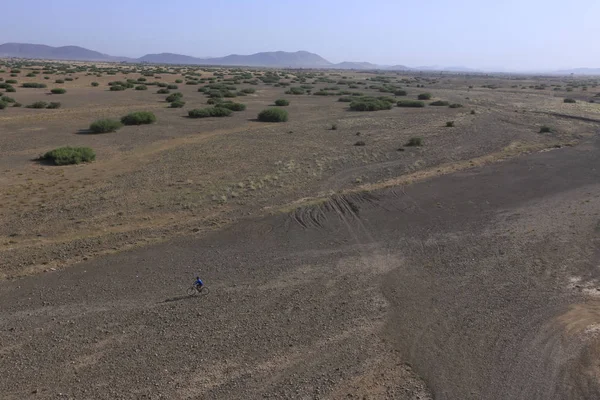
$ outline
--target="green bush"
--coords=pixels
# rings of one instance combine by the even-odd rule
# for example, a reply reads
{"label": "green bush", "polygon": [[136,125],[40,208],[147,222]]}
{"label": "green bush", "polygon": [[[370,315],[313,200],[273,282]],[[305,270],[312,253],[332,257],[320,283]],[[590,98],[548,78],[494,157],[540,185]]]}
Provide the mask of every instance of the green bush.
{"label": "green bush", "polygon": [[449,106],[450,103],[446,101],[439,100],[437,101],[435,101],[428,104],[431,106]]}
{"label": "green bush", "polygon": [[288,100],[284,99],[278,99],[273,103],[277,106],[284,107],[282,106],[287,106],[291,103]]}
{"label": "green bush", "polygon": [[447,121],[446,123],[446,127],[454,127],[454,121]]}
{"label": "green bush", "polygon": [[198,109],[193,109],[188,112],[188,116],[191,118],[197,118],[218,117],[224,117],[229,116],[233,113],[230,109],[219,107],[208,107],[210,108]]}
{"label": "green bush", "polygon": [[7,82],[5,83],[10,84],[16,84],[19,82],[16,80],[9,79],[5,81]]}
{"label": "green bush", "polygon": [[305,94],[305,90],[303,88],[299,87],[291,87],[284,93],[288,94],[297,95],[301,95]]}
{"label": "green bush", "polygon": [[37,101],[39,102],[35,102],[27,106],[27,108],[31,108],[38,109],[46,108],[48,105],[49,104],[43,101]]}
{"label": "green bush", "polygon": [[135,90],[146,90],[148,89],[146,85],[139,85],[135,87]]}
{"label": "green bush", "polygon": [[[176,83],[180,84],[183,83],[183,80],[179,79],[176,79],[175,82]],[[174,84],[173,86],[175,86]]]}
{"label": "green bush", "polygon": [[215,106],[226,108],[232,111],[243,111],[246,109],[246,105],[241,103],[227,102],[222,102],[224,103],[219,103]]}
{"label": "green bush", "polygon": [[40,160],[47,161],[54,163],[56,165],[62,165],[79,164],[83,162],[90,162],[94,160],[96,156],[94,151],[90,148],[86,147],[67,147],[69,146],[55,149],[46,153],[38,159]]}
{"label": "green bush", "polygon": [[0,110],[5,109],[8,105],[8,103],[1,101],[0,102]]}
{"label": "green bush", "polygon": [[397,96],[407,96],[407,91],[403,90],[396,90],[395,92],[394,90],[394,95]]}
{"label": "green bush", "polygon": [[349,106],[351,110],[356,111],[369,111],[388,110],[392,108],[393,101],[392,103],[386,99],[380,98],[364,97],[352,101]]}
{"label": "green bush", "polygon": [[46,88],[47,86],[46,84],[40,83],[30,82],[26,82],[22,84],[23,89],[24,88]]}
{"label": "green bush", "polygon": [[52,90],[51,88],[51,93],[54,94],[62,94],[66,93],[66,89],[62,88],[53,88]]}
{"label": "green bush", "polygon": [[421,101],[413,100],[401,100],[397,102],[397,106],[400,107],[425,107],[425,103]]}
{"label": "green bush", "polygon": [[57,79],[56,81],[55,79],[55,83],[59,84],[63,84],[64,82],[65,81],[61,79]]}
{"label": "green bush", "polygon": [[576,103],[576,100],[571,98],[565,98],[564,101],[564,103]]}
{"label": "green bush", "polygon": [[245,94],[252,94],[256,92],[256,89],[252,88],[244,88],[246,89],[242,89],[241,92]]}
{"label": "green bush", "polygon": [[118,130],[122,125],[120,121],[109,119],[102,119],[94,121],[88,129],[94,133],[103,133],[114,132]]}
{"label": "green bush", "polygon": [[157,94],[169,94],[170,92],[171,91],[165,88],[162,88],[157,91]]}
{"label": "green bush", "polygon": [[419,94],[418,97],[419,100],[430,100],[432,98],[432,94],[428,93],[421,93],[423,94]]}
{"label": "green bush", "polygon": [[355,100],[354,98],[347,96],[343,96],[338,99],[338,102],[347,102],[349,103]]}
{"label": "green bush", "polygon": [[91,86],[96,87],[100,86],[99,85],[99,83],[97,82],[93,82],[92,81]]}
{"label": "green bush", "polygon": [[64,79],[67,81],[73,81],[73,78],[70,78],[68,77]]}
{"label": "green bush", "polygon": [[22,105],[21,103],[17,102],[16,101],[13,105],[13,107],[21,107]]}
{"label": "green bush", "polygon": [[169,84],[168,86],[167,84],[167,89],[173,90],[177,90],[178,88],[178,86],[174,84]]}
{"label": "green bush", "polygon": [[171,94],[166,98],[167,103],[168,102],[172,102],[181,99],[183,96],[184,95],[180,92],[176,92]]}
{"label": "green bush", "polygon": [[422,146],[424,141],[423,140],[421,137],[413,137],[409,139],[409,140],[406,144],[406,146],[411,146],[409,147],[416,146]]}
{"label": "green bush", "polygon": [[542,126],[541,127],[539,132],[542,133],[550,133],[552,131],[550,127],[544,125]]}
{"label": "green bush", "polygon": [[288,120],[288,111],[278,108],[270,108],[262,111],[258,114],[258,120],[265,122],[284,122]]}
{"label": "green bush", "polygon": [[61,107],[61,103],[59,102],[52,102],[48,104],[47,109],[57,109]]}
{"label": "green bush", "polygon": [[0,101],[7,103],[15,103],[15,99],[8,96],[2,96],[0,99]]}
{"label": "green bush", "polygon": [[121,122],[125,125],[134,125],[151,124],[157,121],[156,116],[151,112],[143,111],[141,112],[134,112],[127,115],[121,118]]}
{"label": "green bush", "polygon": [[119,85],[114,85],[110,86],[110,91],[123,91],[127,89],[123,86]]}
{"label": "green bush", "polygon": [[453,103],[449,105],[449,108],[462,108],[463,106],[462,104],[458,103]]}
{"label": "green bush", "polygon": [[16,92],[16,89],[14,87],[10,86],[6,88],[6,92]]}
{"label": "green bush", "polygon": [[172,108],[180,108],[184,107],[185,103],[185,102],[179,99],[176,100],[172,102],[171,103],[169,107]]}

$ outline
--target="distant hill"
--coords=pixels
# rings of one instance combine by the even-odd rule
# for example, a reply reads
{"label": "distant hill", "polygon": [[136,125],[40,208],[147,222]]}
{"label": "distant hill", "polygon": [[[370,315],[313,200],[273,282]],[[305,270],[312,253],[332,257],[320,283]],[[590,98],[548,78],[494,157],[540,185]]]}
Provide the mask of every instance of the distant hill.
{"label": "distant hill", "polygon": [[[411,68],[404,65],[379,65],[367,62],[351,62],[347,61],[336,64],[330,62],[319,55],[305,51],[289,52],[280,51],[270,52],[261,52],[249,55],[240,55],[234,54],[223,57],[202,58],[172,53],[148,54],[139,58],[116,57],[77,46],[70,46],[54,47],[45,45],[22,43],[5,43],[0,46],[0,57],[14,57],[19,58],[88,61],[125,62],[143,62],[157,64],[201,65],[238,66],[293,68],[319,68],[365,70],[414,71],[431,71],[466,72],[483,72],[479,70],[460,66],[445,67],[436,65],[432,66],[422,66]],[[574,74],[583,75],[600,75],[600,68],[576,68],[560,71],[547,71],[543,73],[566,75]]]}
{"label": "distant hill", "polygon": [[148,54],[144,56],[137,59],[136,61],[140,62],[144,62],[160,64],[199,64],[205,60],[198,58],[190,56],[183,55],[171,53],[162,53],[158,54]]}
{"label": "distant hill", "polygon": [[389,66],[385,67],[386,70],[395,71],[405,71],[412,70],[412,68],[402,65],[392,65],[394,66]]}
{"label": "distant hill", "polygon": [[219,58],[212,58],[201,61],[205,64],[222,65],[257,66],[304,67],[309,68],[326,68],[333,64],[316,54],[305,51],[289,52],[278,51],[276,52],[263,52],[250,55],[231,55]]}
{"label": "distant hill", "polygon": [[367,62],[350,62],[347,61],[331,65],[331,68],[342,69],[365,70],[369,70],[380,69],[383,67]]}
{"label": "distant hill", "polygon": [[123,61],[128,59],[123,57],[113,57],[109,55],[76,46],[71,46],[53,47],[45,45],[33,44],[12,43],[0,44],[0,56],[5,57],[33,58],[42,59],[67,60],[102,61]]}

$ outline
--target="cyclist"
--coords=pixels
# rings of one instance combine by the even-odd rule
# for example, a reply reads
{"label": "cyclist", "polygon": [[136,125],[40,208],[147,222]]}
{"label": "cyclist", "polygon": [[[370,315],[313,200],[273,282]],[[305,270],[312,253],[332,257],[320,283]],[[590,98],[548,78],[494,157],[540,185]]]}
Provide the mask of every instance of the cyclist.
{"label": "cyclist", "polygon": [[196,286],[198,290],[202,289],[202,288],[204,285],[203,281],[198,277],[196,277],[196,282],[195,280],[194,286]]}

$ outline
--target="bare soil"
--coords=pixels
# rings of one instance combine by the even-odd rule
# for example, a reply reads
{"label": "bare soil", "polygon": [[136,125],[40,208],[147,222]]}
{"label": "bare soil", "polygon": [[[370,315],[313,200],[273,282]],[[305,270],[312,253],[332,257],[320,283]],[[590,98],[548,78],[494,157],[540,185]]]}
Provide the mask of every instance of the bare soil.
{"label": "bare soil", "polygon": [[[594,92],[570,92],[577,104],[563,104],[564,92],[550,90],[551,84],[567,84],[563,78],[429,77],[425,89],[406,83],[410,99],[427,90],[439,99],[463,103],[463,108],[432,107],[360,113],[351,111],[334,96],[283,95],[284,88],[259,84],[257,94],[234,99],[249,107],[229,118],[194,120],[185,118],[185,110],[205,106],[206,98],[194,85],[179,85],[187,103],[185,109],[169,109],[153,86],[147,91],[108,92],[105,84],[122,77],[88,77],[81,74],[60,98],[63,110],[7,109],[0,111],[0,236],[0,272],[6,279],[0,285],[0,391],[5,398],[167,398],[200,399],[208,398],[591,399],[600,397],[597,366],[599,313],[597,273],[600,231],[600,147],[597,137],[600,105],[585,102]],[[114,134],[92,135],[80,132],[98,117],[118,117],[137,110],[153,110],[159,119],[155,125],[123,128]],[[60,145],[89,146],[97,151],[97,162],[58,168],[30,161],[37,155]],[[267,124],[253,120],[259,111],[280,97],[291,99],[289,123]],[[10,96],[25,104],[45,98],[45,89],[20,89]],[[188,297],[185,292],[199,274],[211,289],[208,296]],[[423,147],[401,147],[414,135],[425,138]],[[541,124],[553,127],[552,133],[539,134]],[[375,75],[347,74],[358,81]],[[100,88],[88,87],[92,79],[101,82]],[[547,90],[529,88],[544,81]],[[354,90],[381,96],[375,89]]]}

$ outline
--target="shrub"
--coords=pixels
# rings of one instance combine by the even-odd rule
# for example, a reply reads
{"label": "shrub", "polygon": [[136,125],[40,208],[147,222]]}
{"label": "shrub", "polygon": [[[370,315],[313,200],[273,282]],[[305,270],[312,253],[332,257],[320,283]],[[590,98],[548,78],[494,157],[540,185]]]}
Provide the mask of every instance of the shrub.
{"label": "shrub", "polygon": [[146,85],[139,85],[135,87],[135,90],[146,90],[148,89]]}
{"label": "shrub", "polygon": [[59,84],[63,84],[64,82],[65,81],[61,79],[57,79],[56,81],[55,79],[55,83]]}
{"label": "shrub", "polygon": [[73,78],[70,78],[68,77],[64,79],[67,81],[73,81]]}
{"label": "shrub", "polygon": [[472,115],[476,114],[476,111],[475,110],[471,110],[470,113]]}
{"label": "shrub", "polygon": [[197,109],[193,109],[188,112],[188,116],[191,118],[197,118],[218,117],[225,117],[231,115],[232,111],[226,108],[218,107],[209,107],[211,108]]}
{"label": "shrub", "polygon": [[120,121],[109,119],[102,119],[94,121],[88,129],[94,133],[103,133],[114,132],[118,130],[122,125]]}
{"label": "shrub", "polygon": [[110,91],[123,91],[127,89],[123,86],[119,85],[114,85],[110,86]]}
{"label": "shrub", "polygon": [[53,163],[56,165],[62,165],[79,164],[83,162],[90,162],[95,160],[95,152],[91,148],[85,147],[67,147],[69,146],[55,149],[46,153],[39,158],[39,160],[48,161]]}
{"label": "shrub", "polygon": [[21,107],[22,105],[21,103],[17,102],[16,101],[13,105],[13,107]]}
{"label": "shrub", "polygon": [[167,89],[173,90],[177,90],[178,88],[178,86],[174,84],[169,84],[168,86],[167,84]]}
{"label": "shrub", "polygon": [[93,82],[92,81],[91,86],[96,87],[100,86],[99,85],[99,83],[97,82]]}
{"label": "shrub", "polygon": [[406,145],[407,146],[422,146],[424,141],[423,140],[421,137],[414,137],[410,138]]}
{"label": "shrub", "polygon": [[338,102],[351,102],[355,100],[356,99],[352,99],[354,98],[347,96],[343,96],[345,97],[340,97],[338,100]]}
{"label": "shrub", "polygon": [[2,96],[0,99],[0,101],[7,103],[15,103],[15,99],[12,98],[8,96]]}
{"label": "shrub", "polygon": [[449,108],[462,108],[463,106],[462,104],[458,103],[453,103],[449,105]]}
{"label": "shrub", "polygon": [[30,82],[26,82],[22,84],[23,89],[24,88],[46,88],[47,86],[46,84],[40,83]]}
{"label": "shrub", "polygon": [[376,98],[364,97],[352,101],[349,106],[351,110],[356,111],[369,111],[388,110],[392,108],[392,103],[380,98]]}
{"label": "shrub", "polygon": [[277,106],[284,107],[282,106],[287,106],[291,103],[288,100],[284,99],[278,99],[273,103]]}
{"label": "shrub", "polygon": [[564,101],[564,103],[576,103],[576,100],[571,98],[565,98]]}
{"label": "shrub", "polygon": [[444,101],[439,100],[437,101],[432,102],[428,105],[433,106],[448,106],[450,102]]}
{"label": "shrub", "polygon": [[290,89],[284,93],[288,94],[297,95],[301,95],[305,94],[305,90],[303,88],[299,87],[290,87]]}
{"label": "shrub", "polygon": [[170,94],[170,90],[166,89],[167,88],[162,88],[157,91],[157,94]]}
{"label": "shrub", "polygon": [[167,103],[168,102],[173,102],[182,98],[183,96],[184,95],[180,92],[176,92],[171,94],[166,98]]}
{"label": "shrub", "polygon": [[407,92],[404,90],[396,90],[395,92],[394,90],[394,95],[397,96],[407,96]]}
{"label": "shrub", "polygon": [[551,132],[551,128],[547,126],[544,125],[540,127],[540,129],[539,133],[549,133]]}
{"label": "shrub", "polygon": [[425,103],[421,101],[413,100],[401,100],[397,102],[397,106],[400,107],[425,107]]}
{"label": "shrub", "polygon": [[252,94],[256,92],[256,89],[252,88],[244,88],[246,89],[242,89],[241,92],[247,94]]}
{"label": "shrub", "polygon": [[338,127],[337,124],[332,124],[331,126],[331,130],[337,130]]}
{"label": "shrub", "polygon": [[48,105],[46,102],[42,101],[37,101],[39,102],[35,102],[27,106],[27,108],[31,108],[38,109],[46,108]]}
{"label": "shrub", "polygon": [[9,80],[4,81],[8,84],[17,84],[18,82],[17,80],[7,79]]}
{"label": "shrub", "polygon": [[354,143],[354,146],[364,146],[367,144],[363,141],[358,141]]}
{"label": "shrub", "polygon": [[52,90],[51,88],[51,93],[54,94],[62,94],[66,93],[66,89],[62,88],[53,88]]}
{"label": "shrub", "polygon": [[6,92],[16,92],[16,89],[14,87],[10,86],[6,88]]}
{"label": "shrub", "polygon": [[[183,80],[179,79],[176,79],[175,82],[176,83],[180,84],[183,83]],[[175,86],[174,84],[173,86]]]}
{"label": "shrub", "polygon": [[226,108],[232,111],[243,111],[246,109],[246,105],[241,103],[225,102],[221,103],[219,103],[215,106]]}
{"label": "shrub", "polygon": [[429,93],[421,93],[423,94],[419,94],[418,97],[419,100],[430,100],[432,97],[433,96]]}
{"label": "shrub", "polygon": [[262,111],[258,114],[258,120],[265,122],[284,122],[288,120],[288,115],[287,111],[279,108],[270,108]]}
{"label": "shrub", "polygon": [[151,112],[143,111],[141,112],[134,112],[127,115],[121,118],[121,122],[125,125],[134,125],[151,124],[157,121],[156,116]]}
{"label": "shrub", "polygon": [[172,108],[180,108],[184,107],[185,103],[185,102],[179,99],[176,100],[172,102],[171,103],[169,107]]}
{"label": "shrub", "polygon": [[6,108],[8,104],[6,102],[0,101],[0,110],[4,109]]}
{"label": "shrub", "polygon": [[446,127],[454,127],[454,121],[447,121],[446,123]]}
{"label": "shrub", "polygon": [[47,109],[57,109],[61,107],[61,103],[59,102],[52,102],[48,104]]}

